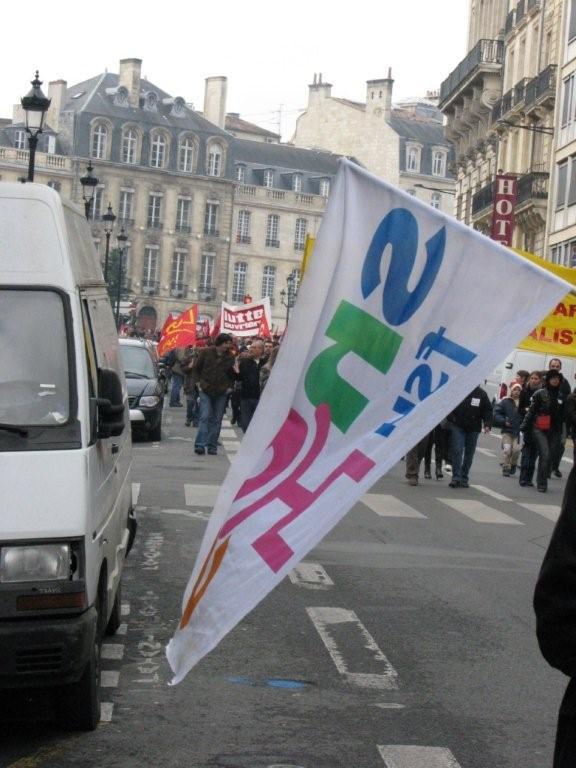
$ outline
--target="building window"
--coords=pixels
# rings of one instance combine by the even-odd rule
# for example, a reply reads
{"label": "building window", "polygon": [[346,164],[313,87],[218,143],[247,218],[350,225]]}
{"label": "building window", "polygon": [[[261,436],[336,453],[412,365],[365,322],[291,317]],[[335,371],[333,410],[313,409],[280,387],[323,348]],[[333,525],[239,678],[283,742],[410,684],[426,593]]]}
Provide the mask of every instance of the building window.
{"label": "building window", "polygon": [[180,142],[179,151],[179,171],[191,173],[194,167],[194,144],[193,140],[187,137]]}
{"label": "building window", "polygon": [[292,187],[293,191],[297,192],[301,192],[302,190],[302,181],[303,183],[302,175],[297,173],[292,175]]}
{"label": "building window", "polygon": [[247,263],[245,262],[237,262],[234,266],[233,278],[232,297],[232,302],[242,302],[246,293]]}
{"label": "building window", "polygon": [[138,135],[136,129],[132,128],[128,128],[123,132],[121,154],[121,162],[128,164],[136,164],[136,158]]}
{"label": "building window", "polygon": [[279,225],[280,219],[279,215],[273,214],[268,216],[266,234],[266,247],[271,247],[278,248],[280,244],[279,241]]}
{"label": "building window", "polygon": [[204,222],[204,234],[209,235],[218,236],[219,233],[218,228],[218,224],[219,204],[216,202],[207,202],[206,204]]}
{"label": "building window", "polygon": [[261,294],[262,298],[268,297],[272,306],[274,303],[274,299],[276,283],[276,267],[267,265],[263,268],[262,287]]}
{"label": "building window", "polygon": [[432,207],[436,209],[440,209],[441,203],[441,193],[437,192],[433,192],[431,196],[431,201],[430,203]]}
{"label": "building window", "polygon": [[295,232],[294,249],[299,251],[303,251],[305,247],[306,238],[307,230],[307,220],[303,218],[298,218],[296,221]]}
{"label": "building window", "polygon": [[263,173],[263,186],[267,188],[272,188],[274,185],[274,171],[270,169],[266,169]]}
{"label": "building window", "polygon": [[330,191],[330,181],[327,179],[321,179],[319,185],[319,192],[322,197],[328,198]]}
{"label": "building window", "polygon": [[108,130],[106,126],[99,124],[95,127],[92,136],[91,157],[98,159],[105,159],[106,155]]}
{"label": "building window", "polygon": [[437,176],[445,177],[446,173],[446,152],[439,150],[434,150],[432,154],[432,175]]}
{"label": "building window", "polygon": [[208,157],[207,175],[212,176],[220,176],[222,160],[222,153],[221,148],[217,145],[214,144],[210,146]]}
{"label": "building window", "polygon": [[176,223],[176,230],[183,232],[190,232],[190,223],[189,225],[190,218],[191,200],[189,199],[179,198],[177,202]]}
{"label": "building window", "polygon": [[26,132],[22,130],[17,130],[14,135],[14,147],[17,149],[22,150],[27,148]]}
{"label": "building window", "polygon": [[245,181],[246,171],[246,167],[243,165],[237,165],[236,168],[236,180],[242,183],[246,182]]}
{"label": "building window", "polygon": [[157,289],[157,284],[156,280],[158,261],[158,248],[149,246],[145,246],[142,282],[142,287],[145,293],[155,293]]}
{"label": "building window", "polygon": [[550,259],[552,263],[557,264],[561,266],[575,268],[576,266],[576,240],[572,240],[561,243],[551,248]]}
{"label": "building window", "polygon": [[162,196],[153,194],[149,196],[148,206],[147,227],[158,229],[162,228],[161,219]]}
{"label": "building window", "polygon": [[568,33],[568,37],[569,43],[576,38],[576,0],[572,0],[570,14]]}
{"label": "building window", "polygon": [[566,161],[557,166],[557,177],[556,200],[556,209],[564,208],[566,204],[567,188],[566,190],[568,174],[568,162]]}
{"label": "building window", "polygon": [[184,278],[187,252],[179,251],[175,251],[173,255],[171,270],[171,290],[181,292],[184,288]]}
{"label": "building window", "polygon": [[101,216],[101,212],[103,193],[103,187],[95,187],[94,194],[90,203],[89,208],[88,218],[92,220],[99,220]]}
{"label": "building window", "polygon": [[165,163],[166,153],[166,139],[161,133],[154,133],[152,139],[151,145],[150,166],[156,168],[163,168]]}
{"label": "building window", "polygon": [[250,231],[250,225],[251,215],[249,211],[242,210],[238,212],[237,233],[236,239],[237,243],[248,244],[251,242]]}
{"label": "building window", "polygon": [[124,221],[132,221],[133,217],[133,210],[134,192],[130,190],[120,190],[119,207],[119,214],[120,224]]}
{"label": "building window", "polygon": [[408,145],[406,149],[406,170],[412,172],[420,172],[420,157],[421,151],[419,147],[412,145]]}
{"label": "building window", "polygon": [[47,153],[50,154],[55,154],[56,148],[56,138],[54,135],[50,134],[47,137]]}
{"label": "building window", "polygon": [[214,254],[208,254],[204,253],[201,258],[200,280],[199,291],[202,292],[211,292],[214,281],[215,259]]}

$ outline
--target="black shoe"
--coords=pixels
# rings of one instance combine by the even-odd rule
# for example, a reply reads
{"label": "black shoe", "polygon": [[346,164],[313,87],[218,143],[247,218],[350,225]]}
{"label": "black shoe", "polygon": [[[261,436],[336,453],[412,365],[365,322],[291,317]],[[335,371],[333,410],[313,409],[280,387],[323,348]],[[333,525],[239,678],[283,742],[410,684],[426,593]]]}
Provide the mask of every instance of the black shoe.
{"label": "black shoe", "polygon": [[556,469],[553,473],[555,477],[560,478],[562,477],[562,474],[560,470]]}
{"label": "black shoe", "polygon": [[213,448],[208,448],[207,453],[210,455],[217,455],[217,449]]}
{"label": "black shoe", "polygon": [[444,476],[442,472],[440,471],[436,471],[436,480],[443,479]]}
{"label": "black shoe", "polygon": [[538,492],[543,492],[541,493],[547,492],[547,487],[545,486],[538,486],[537,489]]}
{"label": "black shoe", "polygon": [[192,421],[192,426],[196,428],[199,426],[198,421]]}
{"label": "black shoe", "polygon": [[502,474],[505,477],[509,477],[511,473],[510,470],[506,469],[503,469]]}
{"label": "black shoe", "polygon": [[449,487],[454,488],[459,488],[461,485],[459,481],[453,480],[449,483]]}
{"label": "black shoe", "polygon": [[233,425],[236,424],[236,420],[233,416],[230,422],[232,426]]}
{"label": "black shoe", "polygon": [[194,450],[197,455],[204,455],[205,453],[205,448],[200,446],[195,446]]}
{"label": "black shoe", "polygon": [[526,481],[526,486],[530,487],[534,487],[534,483],[531,481]]}
{"label": "black shoe", "polygon": [[510,470],[510,474],[511,476],[515,475],[517,467],[515,466],[511,466]]}
{"label": "black shoe", "polygon": [[521,487],[525,487],[528,486],[528,481],[521,479],[520,478],[519,484]]}
{"label": "black shoe", "polygon": [[431,479],[432,476],[430,471],[425,471],[424,475],[425,479]]}
{"label": "black shoe", "polygon": [[468,481],[463,481],[465,480],[461,481],[460,482],[460,487],[465,488],[469,488],[469,484]]}
{"label": "black shoe", "polygon": [[188,427],[190,427],[191,423],[190,419],[185,421],[185,426]]}

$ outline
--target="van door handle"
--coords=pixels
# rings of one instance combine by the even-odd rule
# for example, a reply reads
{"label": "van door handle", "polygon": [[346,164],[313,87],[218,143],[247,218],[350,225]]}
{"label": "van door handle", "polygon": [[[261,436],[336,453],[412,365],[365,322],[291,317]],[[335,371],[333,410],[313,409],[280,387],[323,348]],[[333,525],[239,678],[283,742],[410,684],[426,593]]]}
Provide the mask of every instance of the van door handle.
{"label": "van door handle", "polygon": [[117,444],[112,444],[111,451],[112,454],[116,454],[119,453],[119,445]]}

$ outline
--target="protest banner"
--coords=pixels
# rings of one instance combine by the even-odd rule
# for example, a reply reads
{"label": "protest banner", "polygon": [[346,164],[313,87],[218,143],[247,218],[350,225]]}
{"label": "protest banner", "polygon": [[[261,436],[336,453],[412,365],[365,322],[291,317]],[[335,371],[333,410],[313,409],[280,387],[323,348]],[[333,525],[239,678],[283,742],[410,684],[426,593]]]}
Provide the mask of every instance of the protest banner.
{"label": "protest banner", "polygon": [[566,292],[567,283],[460,223],[396,189],[348,161],[342,162],[285,338],[254,417],[219,494],[185,593],[180,624],[166,651],[177,683],[321,540],[363,494],[414,445],[447,415]]}
{"label": "protest banner", "polygon": [[258,301],[239,305],[233,305],[222,302],[221,320],[219,332],[232,334],[239,337],[256,336],[260,334],[261,328],[270,328],[271,324],[270,305],[269,298],[266,297]]}

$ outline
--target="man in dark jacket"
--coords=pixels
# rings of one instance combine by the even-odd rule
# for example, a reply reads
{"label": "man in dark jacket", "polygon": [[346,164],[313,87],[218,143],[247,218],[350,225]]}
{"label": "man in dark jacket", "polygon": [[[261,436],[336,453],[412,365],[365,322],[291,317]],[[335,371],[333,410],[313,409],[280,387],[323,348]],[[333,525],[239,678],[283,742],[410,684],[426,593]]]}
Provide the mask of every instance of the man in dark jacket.
{"label": "man in dark jacket", "polygon": [[216,338],[213,346],[204,348],[200,350],[191,370],[192,376],[198,387],[199,393],[199,425],[195,440],[195,453],[202,456],[207,448],[208,454],[217,455],[217,443],[227,399],[227,394],[237,376],[234,369],[235,359],[231,352],[233,337],[229,334],[221,333]]}
{"label": "man in dark jacket", "polygon": [[[549,474],[553,474],[559,478],[563,476],[560,470],[560,463],[564,453],[567,434],[566,426],[563,424],[557,440],[554,446],[554,450],[550,458],[551,465]],[[561,372],[562,363],[559,358],[551,358],[549,362],[549,371],[555,371],[559,373],[560,377],[559,395],[558,398],[562,408],[562,423],[564,420],[564,410],[566,402],[571,392],[571,385]]]}
{"label": "man in dark jacket", "polygon": [[241,384],[240,401],[240,406],[241,416],[240,425],[243,432],[246,432],[250,422],[258,404],[260,395],[260,370],[267,358],[264,357],[264,345],[262,341],[254,340],[250,346],[247,352],[240,357],[238,369],[238,378]]}
{"label": "man in dark jacket", "polygon": [[449,485],[453,488],[469,488],[469,472],[473,459],[479,434],[483,430],[489,433],[492,421],[492,407],[487,394],[479,385],[466,397],[448,417],[452,436],[452,480]]}
{"label": "man in dark jacket", "polygon": [[566,486],[561,513],[553,533],[537,582],[534,598],[538,640],[542,654],[550,665],[558,669],[570,678],[560,709],[557,729],[553,768],[573,768],[576,764],[576,469],[572,468]]}
{"label": "man in dark jacket", "polygon": [[551,458],[558,449],[563,425],[563,403],[559,390],[561,374],[555,370],[548,370],[545,377],[545,386],[534,393],[530,406],[522,422],[520,429],[528,442],[534,441],[538,455],[537,490],[541,492],[547,492],[547,482],[550,475]]}

